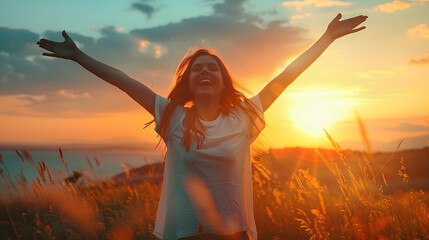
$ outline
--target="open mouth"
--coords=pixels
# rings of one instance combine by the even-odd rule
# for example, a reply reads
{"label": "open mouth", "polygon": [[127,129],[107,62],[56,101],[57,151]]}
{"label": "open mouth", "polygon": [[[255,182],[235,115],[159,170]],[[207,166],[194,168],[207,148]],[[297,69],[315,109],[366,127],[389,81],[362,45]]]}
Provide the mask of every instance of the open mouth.
{"label": "open mouth", "polygon": [[213,84],[211,80],[207,79],[202,79],[199,81],[199,85],[202,86],[212,86]]}

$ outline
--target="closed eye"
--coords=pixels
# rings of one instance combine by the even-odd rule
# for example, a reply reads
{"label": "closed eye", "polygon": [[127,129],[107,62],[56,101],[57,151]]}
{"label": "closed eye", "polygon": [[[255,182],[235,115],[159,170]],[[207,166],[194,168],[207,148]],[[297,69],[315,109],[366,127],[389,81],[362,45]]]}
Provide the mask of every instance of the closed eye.
{"label": "closed eye", "polygon": [[208,69],[212,71],[216,71],[220,70],[218,65],[216,64],[209,64],[208,68],[210,68]]}
{"label": "closed eye", "polygon": [[[219,71],[220,69],[218,65],[214,63],[209,63],[207,67],[208,70],[211,71]],[[191,70],[195,72],[201,71],[203,70],[203,66],[205,65],[202,64],[196,64],[192,66]]]}
{"label": "closed eye", "polygon": [[201,71],[202,69],[202,64],[195,64],[192,68],[191,70],[194,71]]}

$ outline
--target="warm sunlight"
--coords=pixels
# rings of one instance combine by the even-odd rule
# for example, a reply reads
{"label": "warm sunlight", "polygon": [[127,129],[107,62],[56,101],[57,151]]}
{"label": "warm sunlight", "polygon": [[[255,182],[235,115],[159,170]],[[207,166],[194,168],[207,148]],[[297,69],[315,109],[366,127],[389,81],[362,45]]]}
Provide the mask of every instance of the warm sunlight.
{"label": "warm sunlight", "polygon": [[319,137],[324,135],[323,128],[328,128],[334,123],[339,121],[343,119],[345,114],[340,107],[341,100],[337,99],[312,98],[307,100],[301,99],[300,101],[296,101],[292,107],[289,113],[291,118],[299,129],[308,136]]}

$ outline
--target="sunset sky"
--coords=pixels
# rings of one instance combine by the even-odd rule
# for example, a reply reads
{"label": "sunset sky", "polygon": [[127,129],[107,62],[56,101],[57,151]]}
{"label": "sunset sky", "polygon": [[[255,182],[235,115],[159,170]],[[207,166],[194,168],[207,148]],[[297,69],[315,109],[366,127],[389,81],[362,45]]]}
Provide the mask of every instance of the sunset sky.
{"label": "sunset sky", "polygon": [[336,40],[318,60],[298,78],[265,113],[267,125],[258,142],[266,147],[327,146],[328,142],[323,132],[324,127],[343,147],[359,149],[363,146],[356,119],[357,113],[363,121],[370,139],[373,143],[379,142],[394,149],[400,140],[424,136],[406,147],[423,147],[429,140],[429,1],[369,1],[308,0],[294,1],[266,0],[193,0],[179,1],[153,0],[53,1],[5,0],[0,9],[0,144],[27,144],[105,141],[112,139],[134,139],[155,146],[158,140],[152,125],[143,130],[144,124],[153,119],[147,112],[124,93],[87,72],[77,64],[68,60],[47,58],[41,55],[44,51],[35,44],[41,37],[62,42],[61,30],[66,30],[79,47],[90,56],[119,69],[148,86],[163,97],[168,95],[175,69],[189,48],[201,46],[215,49],[226,64],[236,82],[248,90],[243,92],[249,97],[257,93],[290,63],[313,44],[323,33],[331,20],[340,12],[347,18],[362,14],[368,16],[365,30]]}

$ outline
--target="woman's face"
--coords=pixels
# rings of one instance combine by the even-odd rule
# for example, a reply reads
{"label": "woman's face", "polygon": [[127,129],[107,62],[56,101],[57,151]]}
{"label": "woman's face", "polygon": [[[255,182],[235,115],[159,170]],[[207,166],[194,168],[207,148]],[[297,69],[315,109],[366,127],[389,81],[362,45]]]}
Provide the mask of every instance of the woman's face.
{"label": "woman's face", "polygon": [[215,58],[211,56],[207,55],[203,55],[198,57],[193,63],[191,67],[189,83],[190,90],[196,98],[203,97],[209,97],[220,96],[221,91],[224,87],[222,75],[221,70]]}

